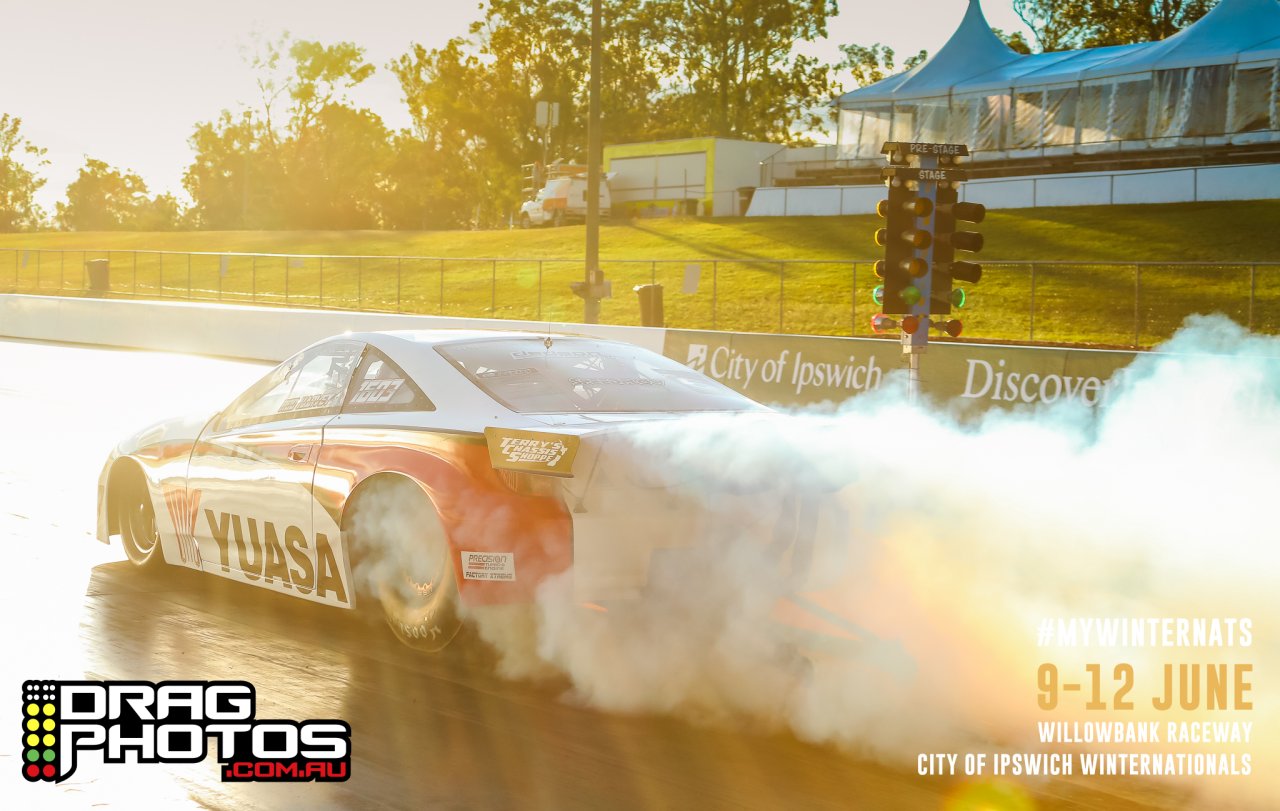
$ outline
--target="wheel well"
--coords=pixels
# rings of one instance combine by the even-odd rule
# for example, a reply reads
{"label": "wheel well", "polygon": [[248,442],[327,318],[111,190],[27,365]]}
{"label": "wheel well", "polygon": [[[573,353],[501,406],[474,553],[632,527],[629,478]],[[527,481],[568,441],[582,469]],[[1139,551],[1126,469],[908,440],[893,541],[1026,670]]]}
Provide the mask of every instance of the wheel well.
{"label": "wheel well", "polygon": [[398,481],[405,481],[412,482],[427,500],[434,504],[429,495],[417,480],[406,474],[392,471],[384,471],[369,476],[360,482],[347,499],[343,509],[340,525],[340,529],[345,539],[351,517],[354,513],[354,508],[362,496],[372,490],[377,484]]}
{"label": "wheel well", "polygon": [[113,463],[108,479],[106,492],[104,496],[107,507],[107,521],[108,535],[113,535],[119,533],[120,527],[116,495],[123,488],[135,487],[139,477],[144,475],[142,468],[137,461],[129,457],[121,457]]}

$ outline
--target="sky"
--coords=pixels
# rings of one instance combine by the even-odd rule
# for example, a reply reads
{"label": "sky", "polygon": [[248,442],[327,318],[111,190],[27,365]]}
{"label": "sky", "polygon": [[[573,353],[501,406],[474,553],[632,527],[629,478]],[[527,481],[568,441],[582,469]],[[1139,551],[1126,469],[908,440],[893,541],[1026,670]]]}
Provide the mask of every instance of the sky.
{"label": "sky", "polygon": [[[259,93],[243,55],[256,35],[270,40],[287,31],[299,39],[356,42],[379,70],[351,95],[356,103],[377,112],[392,129],[409,125],[397,82],[384,66],[416,42],[432,48],[466,32],[467,25],[481,15],[479,0],[364,0],[357,4],[332,0],[219,0],[218,4],[185,0],[116,0],[106,3],[71,0],[0,0],[3,19],[10,20],[0,58],[0,112],[22,118],[25,136],[48,151],[40,202],[50,213],[88,156],[140,174],[152,192],[182,193],[181,177],[192,156],[187,141],[196,123],[214,118],[223,109],[238,110],[256,103]],[[935,53],[959,23],[969,0],[896,0],[892,3],[842,0],[839,14],[829,21],[829,41],[805,46],[805,51],[835,61],[838,42],[883,43],[896,49],[899,61],[923,48]],[[1011,9],[1010,0],[988,0],[983,6],[991,25],[1007,30],[1025,30]]]}

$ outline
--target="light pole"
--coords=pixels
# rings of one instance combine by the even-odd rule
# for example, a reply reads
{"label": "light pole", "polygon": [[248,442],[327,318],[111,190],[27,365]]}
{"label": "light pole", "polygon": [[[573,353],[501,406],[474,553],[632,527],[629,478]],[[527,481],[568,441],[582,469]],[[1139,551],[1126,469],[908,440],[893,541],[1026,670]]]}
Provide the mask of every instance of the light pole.
{"label": "light pole", "polygon": [[589,94],[587,200],[585,256],[584,323],[591,324],[598,323],[603,283],[603,275],[598,268],[599,240],[599,219],[601,143],[600,104],[601,37],[600,30],[601,0],[592,0],[591,13],[591,40]]}

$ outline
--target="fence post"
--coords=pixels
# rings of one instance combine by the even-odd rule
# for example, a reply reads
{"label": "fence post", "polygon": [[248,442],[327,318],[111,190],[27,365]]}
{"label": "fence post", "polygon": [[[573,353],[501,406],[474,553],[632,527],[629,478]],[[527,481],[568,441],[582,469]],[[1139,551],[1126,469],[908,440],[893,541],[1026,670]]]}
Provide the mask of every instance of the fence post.
{"label": "fence post", "polygon": [[1135,264],[1134,317],[1134,348],[1138,349],[1140,345],[1140,305],[1141,265]]}
{"label": "fence post", "polygon": [[856,290],[857,268],[857,263],[856,261],[851,264],[851,303],[850,316],[851,320],[850,325],[850,337],[856,336]]}
{"label": "fence post", "polygon": [[396,312],[398,313],[402,312],[402,257],[397,257],[397,305]]}
{"label": "fence post", "polygon": [[712,265],[713,286],[712,291],[712,330],[717,329],[718,292],[718,260],[713,260]]}
{"label": "fence post", "polygon": [[1250,287],[1248,309],[1248,329],[1252,332],[1254,321],[1254,311],[1256,291],[1256,276],[1257,266],[1255,264],[1251,266],[1250,279]]}
{"label": "fence post", "polygon": [[780,284],[779,297],[779,313],[778,332],[782,334],[784,327],[785,293],[785,272],[786,262],[779,262],[779,280]]}
{"label": "fence post", "polygon": [[651,284],[656,284],[656,260],[651,260]]}
{"label": "fence post", "polygon": [[1030,266],[1030,284],[1029,307],[1029,341],[1034,342],[1035,299],[1036,285],[1036,263],[1032,262]]}

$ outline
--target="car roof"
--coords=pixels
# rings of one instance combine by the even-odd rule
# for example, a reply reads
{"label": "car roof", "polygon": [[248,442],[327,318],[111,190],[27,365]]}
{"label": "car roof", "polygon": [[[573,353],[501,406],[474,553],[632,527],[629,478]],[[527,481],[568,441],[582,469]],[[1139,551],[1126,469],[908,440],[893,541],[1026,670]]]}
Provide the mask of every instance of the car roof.
{"label": "car roof", "polygon": [[353,333],[346,337],[362,340],[384,349],[388,344],[407,343],[433,346],[482,340],[497,339],[527,339],[532,338],[543,339],[550,337],[555,339],[584,338],[591,340],[606,340],[558,332],[539,332],[524,330],[443,329],[422,329]]}

